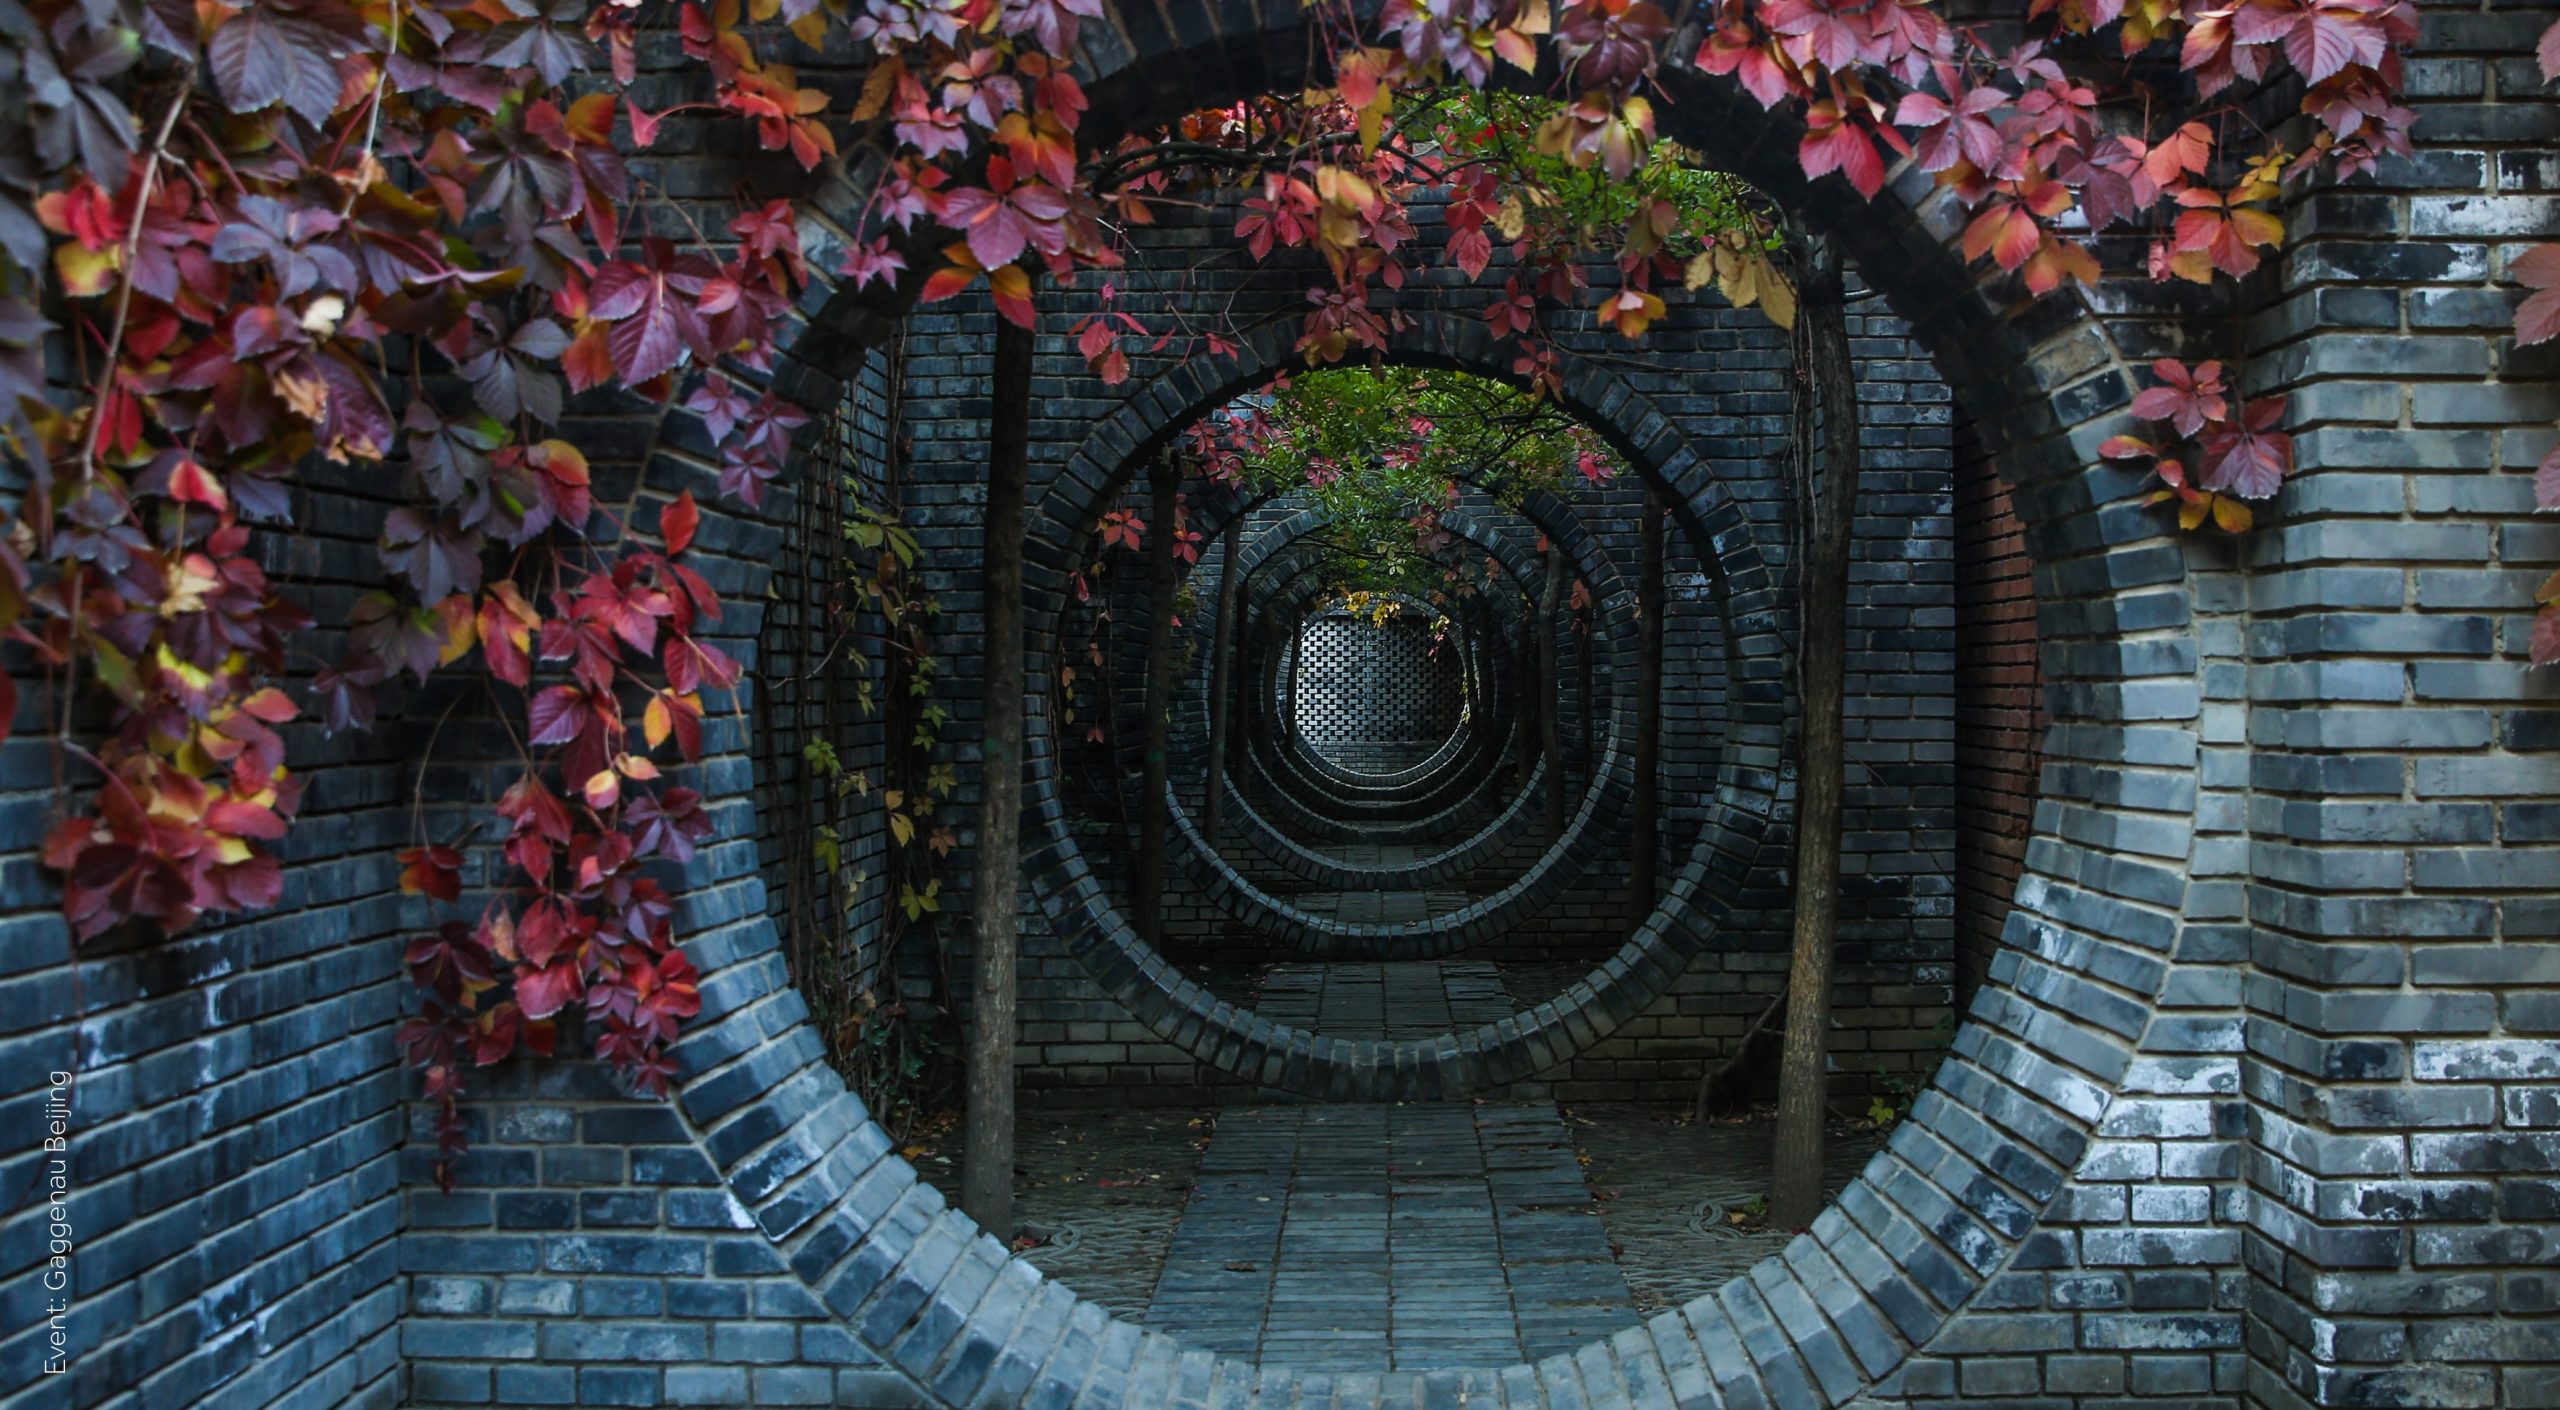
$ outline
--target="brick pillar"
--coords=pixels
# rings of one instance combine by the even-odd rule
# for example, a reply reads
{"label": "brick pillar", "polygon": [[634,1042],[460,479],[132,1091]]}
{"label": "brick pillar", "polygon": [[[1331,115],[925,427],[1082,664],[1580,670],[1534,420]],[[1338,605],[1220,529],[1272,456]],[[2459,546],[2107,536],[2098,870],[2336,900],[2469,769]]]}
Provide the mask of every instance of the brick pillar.
{"label": "brick pillar", "polygon": [[2560,681],[2524,671],[2524,608],[2560,553],[2560,532],[2529,520],[2531,474],[2560,406],[2548,359],[2512,350],[2503,270],[2528,241],[2560,232],[2549,153],[2560,119],[2527,55],[2551,13],[2536,7],[2464,12],[2432,7],[2409,81],[2421,144],[2414,159],[2386,161],[2375,177],[2299,200],[2280,295],[2252,323],[2255,373],[2289,395],[2301,470],[2252,544],[2247,653],[2251,959],[2247,1053],[2251,1401],[2269,1406],[2560,1404],[2560,1335],[2553,1278],[2522,1271],[2560,1256],[2553,1171],[2560,1168],[2560,911],[2554,903],[2560,762],[2550,724]]}

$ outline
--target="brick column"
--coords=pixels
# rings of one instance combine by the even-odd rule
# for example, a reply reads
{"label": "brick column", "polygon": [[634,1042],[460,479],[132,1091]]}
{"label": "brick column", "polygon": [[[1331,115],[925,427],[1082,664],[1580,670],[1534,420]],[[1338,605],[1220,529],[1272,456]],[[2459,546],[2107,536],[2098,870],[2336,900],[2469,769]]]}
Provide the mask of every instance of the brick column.
{"label": "brick column", "polygon": [[2549,1406],[2560,1392],[2560,1331],[2550,1278],[2517,1271],[2560,1255],[2552,1227],[2560,1140],[2560,999],[2548,986],[2559,976],[2560,878],[2560,763],[2555,681],[2523,671],[2523,607],[2560,552],[2560,532],[2523,521],[2535,462],[2560,405],[2545,358],[2517,356],[2504,336],[2512,300],[2499,280],[2523,241],[2560,229],[2550,154],[2560,118],[2527,58],[2548,10],[2460,11],[2431,7],[2409,86],[2420,110],[2418,156],[2298,203],[2281,292],[2253,322],[2258,371],[2291,397],[2301,470],[2255,542],[2248,631],[2251,978],[2245,1063],[2251,1399],[2267,1405]]}

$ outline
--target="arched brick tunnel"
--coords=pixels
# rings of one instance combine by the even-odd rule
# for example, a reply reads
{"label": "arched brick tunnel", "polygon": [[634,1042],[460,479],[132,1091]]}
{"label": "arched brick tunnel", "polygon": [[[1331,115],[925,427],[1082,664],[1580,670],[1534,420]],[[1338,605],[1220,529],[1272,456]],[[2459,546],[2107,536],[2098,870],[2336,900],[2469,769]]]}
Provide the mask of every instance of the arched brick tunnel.
{"label": "arched brick tunnel", "polygon": [[[591,1064],[508,1067],[484,1088],[463,1186],[435,1192],[394,1058],[406,801],[442,700],[411,701],[376,739],[320,743],[284,910],[156,951],[71,956],[27,855],[13,855],[0,1025],[20,1108],[75,1047],[87,1068],[78,1325],[94,1351],[65,1382],[40,1371],[37,1223],[12,1215],[6,1405],[1660,1406],[1963,1403],[2547,1404],[2553,1130],[2552,686],[2487,661],[2560,543],[2523,517],[2524,415],[2553,411],[2552,384],[2487,338],[2499,242],[2549,229],[2550,103],[2509,97],[2534,14],[2430,8],[2417,156],[2355,189],[2294,192],[2283,274],[2225,318],[2167,318],[2137,283],[2039,299],[1975,281],[1942,198],[1915,177],[1869,207],[1793,171],[1796,133],[1704,75],[1667,71],[1664,130],[1841,240],[1870,293],[1857,310],[1864,408],[1840,1088],[1917,1098],[1816,1223],[1737,1274],[1655,1310],[1585,1284],[1541,1303],[1495,1265],[1463,1273],[1504,1294],[1375,1366],[1326,1365],[1326,1344],[1202,1314],[1287,1301],[1280,1256],[1209,1254],[1188,1303],[1107,1306],[971,1225],[829,1066],[801,965],[818,937],[842,989],[930,962],[875,940],[894,901],[877,815],[845,812],[826,862],[784,830],[813,739],[877,760],[891,728],[809,650],[837,469],[896,499],[924,540],[958,780],[945,816],[972,847],[986,310],[965,300],[912,310],[820,283],[774,379],[829,429],[764,515],[707,515],[701,538],[755,682],[699,772],[720,836],[688,870],[682,929],[707,981],[673,1102],[633,1101]],[[1322,728],[1287,660],[1330,632],[1321,574],[1288,547],[1309,506],[1187,486],[1206,543],[1193,590],[1248,571],[1245,685],[1273,730],[1221,780],[1177,772],[1174,893],[1162,935],[1131,933],[1104,822],[1132,800],[1043,696],[1035,700],[1025,883],[1025,1103],[1078,1120],[1135,1108],[1268,1112],[1209,1145],[1291,1153],[1358,1141],[1521,1164],[1490,1209],[1544,1206],[1554,1140],[1515,1114],[1608,1093],[1677,1100],[1776,990],[1792,809],[1781,342],[1704,293],[1675,301],[1639,365],[1566,334],[1564,401],[1627,466],[1609,488],[1457,516],[1498,584],[1454,630],[1450,664],[1395,672],[1418,726]],[[1286,265],[1225,288],[1252,331],[1232,358],[1143,358],[1125,388],[1088,377],[1068,335],[1095,290],[1043,294],[1030,572],[1034,680],[1070,650],[1071,571],[1104,511],[1142,499],[1145,459],[1195,419],[1292,362],[1280,312],[1304,297]],[[2246,346],[2293,405],[2303,469],[2246,550],[2180,535],[2094,447],[2122,425],[2140,364],[2181,340]],[[1135,131],[1189,106],[1295,85],[1307,47],[1296,10],[1168,3],[1090,25],[1094,131]],[[1634,505],[1650,485],[1674,520],[1661,894],[1623,894]],[[1550,837],[1516,757],[1518,657],[1543,532],[1593,590],[1593,706],[1560,689],[1572,810]],[[708,475],[692,417],[642,423],[604,408],[572,428],[633,525]],[[1424,283],[1389,356],[1439,370],[1499,368],[1471,293]],[[317,497],[279,571],[348,597],[372,574],[347,491]],[[1394,965],[1440,976],[1426,1032],[1326,977]],[[738,171],[671,131],[647,165],[667,191],[727,192]],[[803,235],[826,269],[867,174],[838,170],[811,197]],[[1612,1263],[1564,1222],[1518,1221],[1519,1248],[1586,1273]],[[1198,1231],[1260,1227],[1243,1169]],[[1172,256],[1132,261],[1123,298],[1172,298]],[[1206,730],[1196,670],[1176,703],[1177,753]],[[1193,840],[1205,788],[1232,789],[1222,838]],[[432,804],[466,817],[478,780],[457,765]]]}

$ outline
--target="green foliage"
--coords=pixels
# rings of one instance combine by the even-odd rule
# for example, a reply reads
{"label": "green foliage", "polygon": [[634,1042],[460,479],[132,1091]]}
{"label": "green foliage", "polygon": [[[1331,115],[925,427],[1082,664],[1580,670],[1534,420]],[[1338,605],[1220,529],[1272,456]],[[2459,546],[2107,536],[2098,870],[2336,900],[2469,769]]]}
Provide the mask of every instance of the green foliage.
{"label": "green foliage", "polygon": [[[1655,141],[1641,164],[1624,178],[1612,177],[1602,166],[1542,148],[1535,135],[1561,118],[1567,105],[1551,96],[1441,84],[1424,96],[1433,156],[1447,160],[1453,178],[1472,166],[1493,169],[1510,193],[1497,219],[1504,237],[1517,240],[1525,229],[1534,248],[1622,251],[1632,242],[1646,255],[1658,248],[1685,261],[1728,231],[1744,231],[1774,250],[1780,241],[1764,197],[1739,177],[1701,165],[1697,155],[1673,140]],[[1399,122],[1408,131],[1421,125]]]}
{"label": "green foliage", "polygon": [[1516,510],[1531,492],[1569,492],[1574,485],[1604,483],[1618,471],[1599,436],[1546,398],[1483,376],[1403,365],[1301,372],[1230,408],[1224,422],[1244,480],[1265,491],[1302,493],[1327,512],[1332,522],[1310,544],[1326,560],[1331,588],[1347,593],[1404,594],[1427,600],[1471,582],[1451,558],[1456,539],[1438,523],[1465,484]]}
{"label": "green foliage", "polygon": [[1452,480],[1470,482],[1511,507],[1530,491],[1561,489],[1580,454],[1606,455],[1599,438],[1551,402],[1484,376],[1393,364],[1374,368],[1333,368],[1300,373],[1272,386],[1260,414],[1264,432],[1260,452],[1247,452],[1248,474],[1270,488],[1305,485],[1319,502],[1338,513],[1377,511],[1404,515],[1442,502]]}

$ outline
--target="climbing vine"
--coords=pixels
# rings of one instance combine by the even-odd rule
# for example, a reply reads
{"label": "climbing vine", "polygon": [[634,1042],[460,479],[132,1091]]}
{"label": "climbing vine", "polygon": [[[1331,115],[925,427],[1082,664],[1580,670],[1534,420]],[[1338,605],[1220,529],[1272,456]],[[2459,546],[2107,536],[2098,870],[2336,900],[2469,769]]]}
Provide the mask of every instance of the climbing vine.
{"label": "climbing vine", "polygon": [[[942,604],[926,585],[929,564],[902,502],[903,426],[895,410],[903,360],[892,357],[882,462],[869,464],[846,431],[850,410],[840,406],[815,464],[836,467],[823,513],[805,514],[800,527],[807,577],[822,587],[823,601],[800,608],[818,619],[800,641],[795,671],[783,686],[796,696],[850,683],[853,708],[881,722],[877,772],[845,761],[827,717],[813,724],[803,715],[776,733],[798,738],[800,790],[786,795],[779,823],[793,886],[809,886],[833,902],[822,914],[794,913],[787,943],[794,975],[836,1067],[877,1118],[902,1138],[936,1106],[952,1032],[944,1021],[948,991],[938,927],[943,882],[937,866],[956,847],[956,830],[936,820],[938,805],[956,786],[956,768],[937,754],[949,711],[935,696],[940,669],[931,632]],[[876,810],[885,866],[877,879],[845,858],[845,807]],[[848,935],[843,914],[877,883],[881,905],[880,924],[862,935]],[[920,961],[924,992],[908,993],[908,958]],[[806,865],[793,865],[793,848],[807,846]]]}
{"label": "climbing vine", "polygon": [[1186,444],[1210,473],[1267,493],[1299,493],[1326,512],[1330,524],[1312,544],[1327,559],[1329,589],[1386,605],[1399,595],[1430,603],[1473,591],[1453,557],[1458,538],[1441,521],[1458,503],[1461,482],[1475,485],[1505,507],[1518,510],[1527,494],[1609,483],[1618,472],[1617,460],[1599,436],[1546,396],[1473,374],[1400,365],[1296,371],[1226,405],[1188,428]]}

